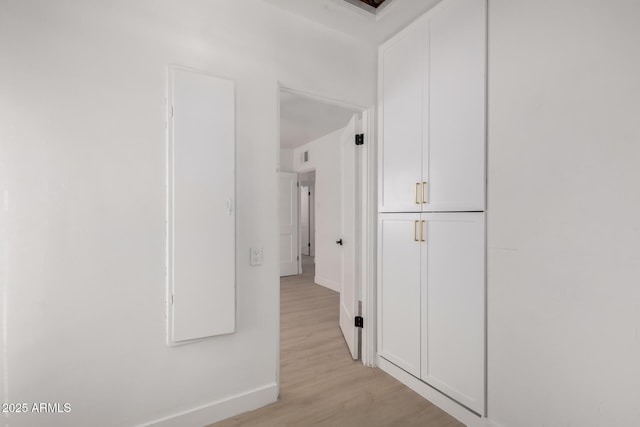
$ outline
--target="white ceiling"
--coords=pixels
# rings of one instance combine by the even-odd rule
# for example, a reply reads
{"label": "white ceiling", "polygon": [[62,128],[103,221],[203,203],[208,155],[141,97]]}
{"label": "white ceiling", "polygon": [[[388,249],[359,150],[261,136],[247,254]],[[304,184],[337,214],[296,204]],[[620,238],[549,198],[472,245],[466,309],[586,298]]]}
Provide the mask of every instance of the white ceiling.
{"label": "white ceiling", "polygon": [[285,91],[280,92],[280,148],[293,149],[340,129],[346,126],[351,118],[358,110],[322,102],[315,99],[298,94]]}
{"label": "white ceiling", "polygon": [[309,20],[351,36],[363,42],[377,47],[381,43],[389,38],[442,0],[386,0],[390,3],[376,14],[370,13],[344,0],[263,0],[268,3]]}

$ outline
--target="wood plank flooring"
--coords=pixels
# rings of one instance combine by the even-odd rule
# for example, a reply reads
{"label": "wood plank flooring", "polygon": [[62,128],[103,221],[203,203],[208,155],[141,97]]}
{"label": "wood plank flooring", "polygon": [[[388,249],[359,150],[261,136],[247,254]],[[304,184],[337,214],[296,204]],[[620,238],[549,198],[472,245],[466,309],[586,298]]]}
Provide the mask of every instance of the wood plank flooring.
{"label": "wood plank flooring", "polygon": [[228,419],[212,425],[216,427],[256,426],[358,426],[399,426],[458,427],[462,424],[379,369],[364,367],[361,362],[352,360],[338,326],[338,314],[339,294],[313,283],[313,265],[306,256],[303,265],[304,275],[281,278],[281,384],[279,400],[269,406]]}

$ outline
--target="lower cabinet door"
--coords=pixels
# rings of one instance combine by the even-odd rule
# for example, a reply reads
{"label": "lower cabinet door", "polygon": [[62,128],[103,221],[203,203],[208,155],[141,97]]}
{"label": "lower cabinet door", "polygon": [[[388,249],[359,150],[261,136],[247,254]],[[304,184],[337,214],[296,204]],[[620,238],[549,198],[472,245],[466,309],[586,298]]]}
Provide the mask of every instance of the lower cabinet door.
{"label": "lower cabinet door", "polygon": [[410,214],[395,213],[379,215],[379,261],[378,265],[379,289],[379,312],[380,320],[379,343],[380,355],[416,377],[420,377],[420,252],[421,248],[420,235],[420,214]]}
{"label": "lower cabinet door", "polygon": [[484,414],[485,398],[485,213],[434,213],[422,215],[420,224],[423,229],[421,259],[421,379],[478,414]]}

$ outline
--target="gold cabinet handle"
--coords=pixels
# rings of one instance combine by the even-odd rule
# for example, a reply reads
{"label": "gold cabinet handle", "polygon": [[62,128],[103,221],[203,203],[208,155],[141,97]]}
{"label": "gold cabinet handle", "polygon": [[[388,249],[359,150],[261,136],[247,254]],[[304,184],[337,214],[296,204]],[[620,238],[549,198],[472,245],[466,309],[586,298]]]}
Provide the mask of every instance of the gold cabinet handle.
{"label": "gold cabinet handle", "polygon": [[423,220],[421,221],[420,230],[420,240],[421,242],[425,242],[426,240],[424,238],[423,229],[426,222],[427,221]]}
{"label": "gold cabinet handle", "polygon": [[417,229],[419,221],[417,220],[415,220],[414,223],[414,241],[419,241],[418,237],[417,236]]}
{"label": "gold cabinet handle", "polygon": [[427,203],[425,195],[425,188],[427,184],[427,182],[422,182],[422,203],[425,204]]}
{"label": "gold cabinet handle", "polygon": [[421,203],[418,199],[419,189],[420,183],[416,183],[415,186],[414,196],[415,200],[415,204],[419,204]]}

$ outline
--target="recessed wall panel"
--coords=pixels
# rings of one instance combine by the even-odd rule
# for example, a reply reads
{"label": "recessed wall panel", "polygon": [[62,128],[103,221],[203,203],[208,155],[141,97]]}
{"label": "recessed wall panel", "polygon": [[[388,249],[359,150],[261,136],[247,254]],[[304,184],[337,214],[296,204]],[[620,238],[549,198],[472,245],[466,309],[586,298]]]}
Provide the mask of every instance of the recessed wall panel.
{"label": "recessed wall panel", "polygon": [[235,215],[234,211],[235,173],[235,114],[233,82],[196,72],[173,68],[169,71],[168,122],[169,139],[168,148],[168,271],[169,341],[174,343],[235,332]]}

